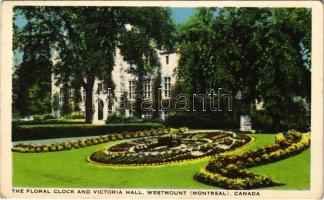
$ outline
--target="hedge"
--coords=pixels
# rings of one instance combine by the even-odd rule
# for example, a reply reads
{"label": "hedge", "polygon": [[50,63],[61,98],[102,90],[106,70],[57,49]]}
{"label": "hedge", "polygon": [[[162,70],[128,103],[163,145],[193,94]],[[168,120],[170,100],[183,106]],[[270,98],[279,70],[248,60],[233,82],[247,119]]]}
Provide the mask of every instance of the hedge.
{"label": "hedge", "polygon": [[72,137],[87,136],[93,136],[114,133],[118,133],[128,131],[130,132],[135,131],[151,130],[152,129],[164,128],[164,126],[160,124],[154,123],[145,123],[141,124],[115,124],[103,125],[81,124],[67,124],[35,125],[23,125],[13,126],[12,133],[12,141],[29,140],[45,139],[58,138]]}
{"label": "hedge", "polygon": [[238,129],[239,127],[239,120],[230,117],[226,115],[218,114],[220,115],[204,115],[189,113],[176,113],[176,114],[169,116],[165,122],[165,125],[169,127],[175,127],[173,128],[183,127],[187,127],[191,129]]}
{"label": "hedge", "polygon": [[24,121],[16,120],[11,123],[15,126],[20,125],[37,125],[54,124],[86,124],[84,119],[46,119],[48,120],[38,121],[37,120],[31,121]]}

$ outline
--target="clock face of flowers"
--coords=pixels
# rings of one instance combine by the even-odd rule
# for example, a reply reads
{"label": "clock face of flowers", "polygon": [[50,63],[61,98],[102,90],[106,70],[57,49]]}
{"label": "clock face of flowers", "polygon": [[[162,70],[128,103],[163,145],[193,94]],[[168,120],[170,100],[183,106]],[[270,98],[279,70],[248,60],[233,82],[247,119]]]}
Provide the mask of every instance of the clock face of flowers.
{"label": "clock face of flowers", "polygon": [[242,145],[248,142],[250,138],[237,133],[227,132],[199,132],[195,133],[169,134],[158,136],[146,137],[122,142],[95,153],[91,155],[90,159],[96,162],[110,164],[123,164],[127,165],[142,164],[160,164],[177,161],[200,158],[233,149]]}

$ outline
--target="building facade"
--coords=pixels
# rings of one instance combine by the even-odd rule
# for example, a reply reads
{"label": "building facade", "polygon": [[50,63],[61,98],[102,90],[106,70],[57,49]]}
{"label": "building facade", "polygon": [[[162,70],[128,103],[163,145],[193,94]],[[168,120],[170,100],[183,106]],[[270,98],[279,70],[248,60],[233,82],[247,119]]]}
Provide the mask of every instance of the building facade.
{"label": "building facade", "polygon": [[[112,73],[112,79],[115,85],[114,91],[103,89],[103,83],[96,78],[93,89],[93,102],[94,108],[93,123],[105,123],[109,115],[120,114],[123,112],[124,117],[131,117],[134,113],[133,107],[127,107],[121,106],[126,99],[131,105],[135,100],[136,76],[128,71],[135,66],[132,63],[126,62],[121,54],[119,49],[116,49],[115,64]],[[163,100],[171,97],[171,88],[176,84],[176,73],[175,71],[178,65],[179,57],[178,53],[171,53],[163,51],[157,51],[161,67],[159,73],[156,71],[145,75],[143,86],[143,94],[141,94],[145,100],[153,100],[154,96],[153,87],[154,81],[160,74],[160,86],[159,86],[161,93],[160,98]],[[62,85],[55,85],[55,76],[52,74],[52,97],[56,94],[58,94],[59,103],[62,107],[64,93],[62,89]],[[81,111],[85,112],[85,90],[81,87],[81,101],[78,105]],[[142,111],[142,118],[149,118],[152,116],[152,112]],[[160,115],[163,120],[166,116],[166,111],[161,111]],[[53,115],[58,117],[61,115],[60,111],[53,111]]]}

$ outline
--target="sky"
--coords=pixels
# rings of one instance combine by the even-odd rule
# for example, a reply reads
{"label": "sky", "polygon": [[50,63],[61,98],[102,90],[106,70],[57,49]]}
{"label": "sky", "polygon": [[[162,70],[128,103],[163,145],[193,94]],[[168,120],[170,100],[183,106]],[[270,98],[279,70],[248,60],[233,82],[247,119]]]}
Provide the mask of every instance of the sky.
{"label": "sky", "polygon": [[[192,8],[176,7],[178,8],[172,7],[174,8],[170,8],[171,12],[171,16],[175,24],[178,25],[184,22],[191,16],[194,14],[194,9]],[[16,21],[16,25],[18,25],[20,27],[25,25],[26,23],[26,22],[22,17],[18,16],[17,16]],[[22,56],[22,54],[15,54],[15,60],[16,58],[18,63],[21,62]]]}
{"label": "sky", "polygon": [[[171,16],[174,21],[176,25],[180,25],[179,24],[184,22],[194,13],[194,9],[192,8],[186,8],[176,7],[178,8],[173,7],[175,8],[170,8],[171,10]],[[18,16],[16,22],[16,23],[18,26],[22,26],[26,23],[25,22],[22,18]]]}
{"label": "sky", "polygon": [[192,8],[171,8],[171,12],[172,18],[174,21],[176,25],[177,25],[186,21],[190,16],[194,14],[194,9]]}

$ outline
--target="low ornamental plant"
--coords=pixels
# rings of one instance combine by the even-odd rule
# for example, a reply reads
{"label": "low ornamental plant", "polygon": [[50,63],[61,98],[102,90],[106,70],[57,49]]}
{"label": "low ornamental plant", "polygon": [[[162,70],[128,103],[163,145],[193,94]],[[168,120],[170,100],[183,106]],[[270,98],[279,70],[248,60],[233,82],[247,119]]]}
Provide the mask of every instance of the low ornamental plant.
{"label": "low ornamental plant", "polygon": [[157,129],[155,130],[144,131],[132,132],[125,132],[121,134],[114,134],[98,136],[86,139],[76,140],[78,141],[65,142],[53,144],[38,144],[40,145],[32,144],[18,144],[14,146],[13,145],[12,151],[14,152],[27,153],[33,153],[61,151],[81,148],[94,145],[103,143],[111,141],[127,139],[142,137],[148,136],[159,135],[164,134],[164,129]]}
{"label": "low ornamental plant", "polygon": [[195,179],[200,182],[226,189],[250,189],[262,187],[279,185],[283,184],[274,180],[268,176],[264,176],[245,171],[244,169],[261,165],[281,160],[293,155],[297,154],[308,148],[310,145],[310,138],[308,134],[303,134],[293,130],[291,130],[286,133],[276,135],[274,145],[270,145],[253,151],[246,152],[240,155],[224,156],[216,156],[207,166],[194,176]]}

